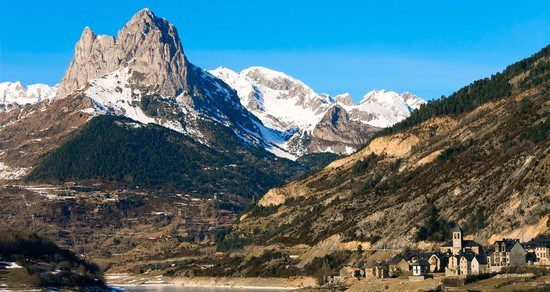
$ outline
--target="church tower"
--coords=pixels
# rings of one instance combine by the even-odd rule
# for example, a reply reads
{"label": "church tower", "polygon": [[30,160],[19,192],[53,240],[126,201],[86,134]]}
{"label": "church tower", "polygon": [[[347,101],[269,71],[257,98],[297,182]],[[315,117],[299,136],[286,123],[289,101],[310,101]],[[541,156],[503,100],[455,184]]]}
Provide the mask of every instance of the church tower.
{"label": "church tower", "polygon": [[463,236],[462,231],[458,224],[453,228],[452,233],[453,253],[456,254],[457,254],[462,250]]}

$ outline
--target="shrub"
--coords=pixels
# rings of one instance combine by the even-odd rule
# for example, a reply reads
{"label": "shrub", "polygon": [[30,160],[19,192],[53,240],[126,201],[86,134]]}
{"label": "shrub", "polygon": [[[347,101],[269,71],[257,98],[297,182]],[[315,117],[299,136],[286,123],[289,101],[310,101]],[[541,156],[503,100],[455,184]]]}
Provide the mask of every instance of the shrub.
{"label": "shrub", "polygon": [[424,225],[420,227],[417,233],[417,240],[427,240],[441,242],[449,238],[450,238],[450,230],[454,227],[454,223],[439,217],[438,211],[434,203],[430,202],[427,208],[428,217]]}
{"label": "shrub", "polygon": [[376,161],[380,159],[379,158],[376,154],[372,153],[370,155],[363,159],[356,162],[352,168],[352,173],[355,174],[361,174],[365,172],[369,167],[376,163]]}
{"label": "shrub", "polygon": [[538,143],[543,141],[547,139],[550,134],[550,122],[547,118],[544,122],[540,123],[529,128],[522,132],[521,136],[522,140],[529,140],[533,142],[534,143]]}
{"label": "shrub", "polygon": [[217,251],[224,252],[243,249],[244,247],[252,242],[252,240],[248,238],[243,238],[240,237],[236,238],[227,238],[225,239],[217,245]]}

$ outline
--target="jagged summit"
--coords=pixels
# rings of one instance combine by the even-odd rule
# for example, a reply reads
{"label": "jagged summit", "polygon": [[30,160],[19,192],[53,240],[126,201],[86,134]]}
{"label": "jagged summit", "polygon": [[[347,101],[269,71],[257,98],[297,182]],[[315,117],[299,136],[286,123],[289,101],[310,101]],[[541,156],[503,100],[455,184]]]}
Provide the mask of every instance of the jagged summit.
{"label": "jagged summit", "polygon": [[341,94],[340,94],[333,97],[333,100],[338,103],[348,106],[354,106],[355,104],[351,97],[350,93],[346,93],[348,92]]}
{"label": "jagged summit", "polygon": [[99,78],[120,68],[127,67],[135,72],[143,74],[143,83],[155,86],[160,94],[167,96],[174,96],[188,89],[187,82],[188,63],[185,57],[179,36],[175,27],[165,19],[157,17],[148,9],[143,9],[134,15],[130,21],[118,32],[117,38],[102,35],[98,36],[88,27],[84,28],[80,39],[75,46],[75,55],[63,78],[58,91],[58,96],[64,96],[86,85],[88,80]]}

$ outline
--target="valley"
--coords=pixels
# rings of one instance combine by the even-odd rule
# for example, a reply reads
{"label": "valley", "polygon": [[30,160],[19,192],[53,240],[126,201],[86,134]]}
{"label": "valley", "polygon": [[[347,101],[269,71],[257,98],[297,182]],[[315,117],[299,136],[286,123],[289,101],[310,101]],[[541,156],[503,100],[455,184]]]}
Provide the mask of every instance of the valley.
{"label": "valley", "polygon": [[337,291],[495,290],[499,289],[541,291],[548,288],[550,257],[550,198],[549,179],[550,45],[494,74],[458,89],[452,94],[428,102],[407,91],[370,90],[359,101],[348,93],[333,95],[317,92],[300,80],[285,73],[260,66],[247,67],[237,72],[225,67],[207,71],[189,61],[175,26],[146,8],[137,12],[114,36],[97,34],[89,27],[84,27],[62,80],[55,86],[40,84],[25,86],[20,82],[0,82],[0,272],[0,287],[31,289],[51,285],[72,289],[81,285],[105,289],[107,285],[166,285],[202,287]]}

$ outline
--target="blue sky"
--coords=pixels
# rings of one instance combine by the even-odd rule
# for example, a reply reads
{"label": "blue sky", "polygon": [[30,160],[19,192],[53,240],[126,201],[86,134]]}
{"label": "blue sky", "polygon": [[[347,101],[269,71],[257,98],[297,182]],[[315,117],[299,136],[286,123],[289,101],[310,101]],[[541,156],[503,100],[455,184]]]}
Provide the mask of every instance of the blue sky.
{"label": "blue sky", "polygon": [[302,80],[318,92],[326,92],[332,95],[348,91],[358,101],[366,91],[383,88],[400,92],[410,91],[426,99],[447,95],[476,79],[487,76],[516,61],[535,53],[550,42],[550,1],[345,1],[129,1],[94,1],[39,1],[3,1],[0,22],[0,81],[21,81],[27,84],[41,82],[51,84],[59,82],[72,57],[74,46],[85,26],[90,26],[96,33],[113,35],[141,8],[148,7],[158,16],[166,18],[178,28],[187,57],[195,64],[208,69],[225,66],[237,71],[255,64],[282,71]]}

